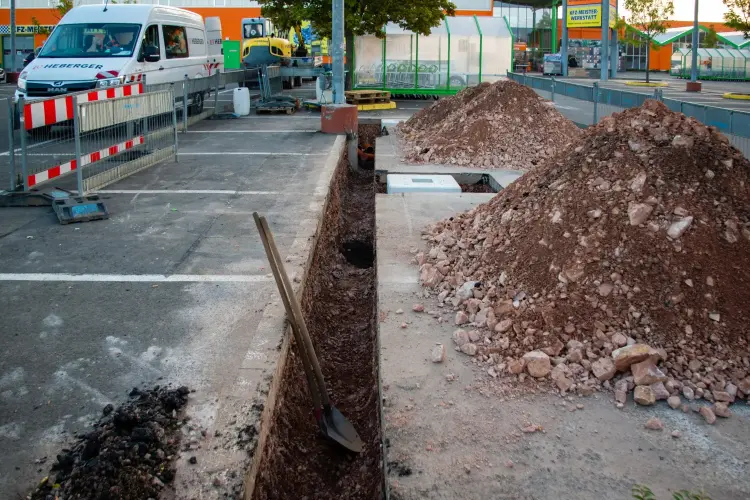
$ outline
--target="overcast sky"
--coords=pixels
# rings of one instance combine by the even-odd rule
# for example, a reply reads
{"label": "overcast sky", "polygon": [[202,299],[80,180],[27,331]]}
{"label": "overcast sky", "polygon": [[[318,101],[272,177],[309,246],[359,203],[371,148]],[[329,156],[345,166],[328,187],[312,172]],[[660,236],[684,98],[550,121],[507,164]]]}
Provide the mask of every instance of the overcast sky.
{"label": "overcast sky", "polygon": [[[703,22],[715,21],[719,22],[723,21],[723,16],[727,9],[721,0],[699,0],[699,20]],[[692,20],[694,15],[694,0],[673,0],[675,11],[674,20]],[[624,0],[619,0],[619,10],[625,13],[624,4]],[[626,12],[625,17],[628,17]]]}

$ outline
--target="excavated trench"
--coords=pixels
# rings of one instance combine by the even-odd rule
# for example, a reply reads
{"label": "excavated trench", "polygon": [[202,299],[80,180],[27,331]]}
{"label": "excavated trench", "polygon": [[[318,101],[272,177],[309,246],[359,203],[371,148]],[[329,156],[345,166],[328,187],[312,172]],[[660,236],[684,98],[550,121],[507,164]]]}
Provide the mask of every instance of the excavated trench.
{"label": "excavated trench", "polygon": [[[383,479],[376,319],[377,315],[376,279],[374,238],[375,196],[373,170],[349,170],[346,158],[342,158],[334,175],[329,200],[303,295],[302,307],[320,361],[332,402],[355,427],[366,446],[361,454],[348,453],[322,437],[312,414],[312,405],[296,346],[293,341],[282,376],[277,401],[253,494],[253,499],[381,499],[383,494]],[[371,130],[361,129],[360,133],[374,143]]]}

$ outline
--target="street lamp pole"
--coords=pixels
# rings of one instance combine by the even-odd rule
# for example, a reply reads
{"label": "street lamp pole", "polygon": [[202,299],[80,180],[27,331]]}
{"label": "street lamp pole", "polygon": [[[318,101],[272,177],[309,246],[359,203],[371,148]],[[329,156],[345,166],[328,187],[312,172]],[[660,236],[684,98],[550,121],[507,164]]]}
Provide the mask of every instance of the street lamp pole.
{"label": "street lamp pole", "polygon": [[692,49],[691,78],[691,82],[697,82],[697,78],[698,74],[697,69],[697,53],[699,46],[699,36],[698,13],[698,9],[699,1],[695,0],[694,18],[692,38]]}
{"label": "street lamp pole", "polygon": [[699,29],[698,18],[699,2],[698,0],[694,0],[695,3],[694,8],[694,17],[692,38],[691,67],[691,73],[690,80],[686,85],[686,91],[693,92],[701,92],[701,84],[698,80],[698,61],[699,39]]}
{"label": "street lamp pole", "polygon": [[16,13],[15,0],[10,0],[10,45],[11,61],[10,72],[15,73],[17,68],[16,59]]}

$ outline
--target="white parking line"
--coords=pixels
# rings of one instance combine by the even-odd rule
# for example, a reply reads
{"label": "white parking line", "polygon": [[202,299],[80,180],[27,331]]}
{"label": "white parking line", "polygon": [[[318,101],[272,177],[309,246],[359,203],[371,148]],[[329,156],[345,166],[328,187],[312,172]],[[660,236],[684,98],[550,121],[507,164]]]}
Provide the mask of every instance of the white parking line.
{"label": "white parking line", "polygon": [[170,190],[166,189],[162,190],[151,190],[146,189],[142,190],[105,190],[95,191],[95,194],[211,194],[234,195],[275,195],[282,194],[282,192],[276,191],[248,191],[226,190]]}
{"label": "white parking line", "polygon": [[273,277],[262,275],[207,275],[185,274],[162,275],[156,274],[83,274],[49,273],[0,273],[0,281],[22,281],[33,282],[37,281],[48,282],[146,282],[150,283],[221,282],[262,283],[272,281]]}
{"label": "white parking line", "polygon": [[[57,141],[57,139],[49,139],[51,140],[44,141],[40,143],[37,143],[27,147],[27,149],[31,149],[46,145],[47,144]],[[20,156],[21,154],[21,148],[19,147],[14,149],[15,153]],[[0,156],[9,156],[9,150],[4,152],[0,153]]]}
{"label": "white parking line", "polygon": [[186,133],[191,134],[216,133],[285,133],[315,133],[321,131],[318,129],[301,129],[293,130],[295,129],[273,130],[239,130],[233,129],[231,130],[209,130],[205,131],[199,130],[190,130]]}
{"label": "white parking line", "polygon": [[241,155],[245,156],[249,155],[264,156],[327,156],[329,153],[309,153],[287,152],[259,152],[255,151],[251,152],[185,152],[181,150],[178,152],[179,156],[206,156]]}

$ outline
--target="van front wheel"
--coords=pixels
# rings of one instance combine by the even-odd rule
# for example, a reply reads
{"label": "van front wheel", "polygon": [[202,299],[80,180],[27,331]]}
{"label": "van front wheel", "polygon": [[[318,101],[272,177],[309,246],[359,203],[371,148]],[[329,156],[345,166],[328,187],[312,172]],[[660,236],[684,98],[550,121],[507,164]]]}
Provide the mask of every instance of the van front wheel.
{"label": "van front wheel", "polygon": [[198,92],[191,97],[193,102],[189,109],[189,115],[196,115],[200,114],[203,110],[204,106],[204,96],[203,92]]}

